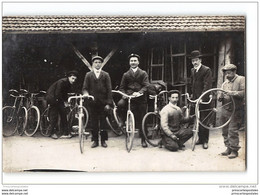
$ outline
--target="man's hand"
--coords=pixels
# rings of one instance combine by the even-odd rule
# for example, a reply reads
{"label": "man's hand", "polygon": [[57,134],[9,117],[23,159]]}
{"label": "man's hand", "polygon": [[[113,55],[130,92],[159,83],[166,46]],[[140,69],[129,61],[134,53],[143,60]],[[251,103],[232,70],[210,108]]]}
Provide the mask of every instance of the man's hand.
{"label": "man's hand", "polygon": [[170,137],[173,141],[177,141],[179,139],[173,134],[171,135],[170,136]]}
{"label": "man's hand", "polygon": [[131,95],[135,96],[139,96],[142,95],[142,94],[138,92],[135,92]]}
{"label": "man's hand", "polygon": [[86,97],[90,95],[89,94],[88,92],[84,92],[86,93],[82,93],[84,94],[82,95]]}
{"label": "man's hand", "polygon": [[235,91],[227,91],[227,93],[226,94],[230,96],[234,96],[238,93]]}
{"label": "man's hand", "polygon": [[64,104],[65,108],[70,106],[71,105],[67,102],[64,102]]}

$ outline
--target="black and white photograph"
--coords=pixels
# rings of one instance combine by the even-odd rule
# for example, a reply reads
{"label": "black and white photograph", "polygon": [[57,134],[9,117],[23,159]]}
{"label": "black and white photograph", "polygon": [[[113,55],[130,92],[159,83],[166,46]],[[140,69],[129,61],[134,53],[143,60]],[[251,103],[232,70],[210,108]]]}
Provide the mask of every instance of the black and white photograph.
{"label": "black and white photograph", "polygon": [[6,174],[49,173],[122,173],[187,172],[196,174],[208,172],[239,173],[245,174],[248,169],[248,130],[248,108],[248,82],[247,35],[248,17],[242,13],[197,14],[177,13],[156,14],[150,13],[133,14],[125,13],[103,14],[99,12],[95,14],[60,14],[2,14],[2,172]]}

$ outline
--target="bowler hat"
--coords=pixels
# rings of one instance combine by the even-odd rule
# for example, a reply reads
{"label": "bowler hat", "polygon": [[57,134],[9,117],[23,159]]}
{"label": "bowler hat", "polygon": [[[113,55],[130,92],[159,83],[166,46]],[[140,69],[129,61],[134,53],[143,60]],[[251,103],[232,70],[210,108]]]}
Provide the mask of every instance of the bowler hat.
{"label": "bowler hat", "polygon": [[74,70],[67,72],[66,76],[67,74],[67,77],[73,76],[76,76],[77,77],[78,75],[78,71]]}
{"label": "bowler hat", "polygon": [[195,50],[191,52],[191,56],[189,58],[191,59],[198,58],[202,56],[200,53],[200,51],[196,50]]}
{"label": "bowler hat", "polygon": [[236,65],[232,64],[226,64],[222,69],[222,71],[233,70],[237,70],[237,69]]}
{"label": "bowler hat", "polygon": [[101,60],[102,63],[104,60],[101,56],[95,56],[92,58],[92,62],[97,59]]}
{"label": "bowler hat", "polygon": [[139,60],[140,60],[140,56],[136,54],[133,53],[129,55],[128,58],[129,59],[132,57],[137,57],[138,59]]}

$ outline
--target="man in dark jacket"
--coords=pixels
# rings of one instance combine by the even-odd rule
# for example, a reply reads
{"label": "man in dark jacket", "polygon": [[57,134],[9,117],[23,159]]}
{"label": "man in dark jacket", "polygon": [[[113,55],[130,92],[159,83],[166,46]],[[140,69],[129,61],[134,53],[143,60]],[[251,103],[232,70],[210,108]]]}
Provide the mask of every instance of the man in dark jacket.
{"label": "man in dark jacket", "polygon": [[[146,112],[147,106],[147,99],[146,95],[147,89],[149,85],[148,74],[143,70],[142,70],[138,67],[139,65],[140,56],[136,54],[132,54],[128,56],[130,67],[130,69],[125,73],[124,74],[122,78],[119,90],[127,94],[128,95],[132,95],[137,96],[141,94],[143,94],[143,95],[139,97],[132,100],[131,103],[131,109],[133,112],[135,117],[137,130],[138,128],[139,130],[139,134],[141,138],[141,141],[142,147],[147,147],[147,142],[146,144],[145,139],[142,133],[142,120]],[[123,98],[118,102],[118,105],[119,115],[122,116],[126,115],[125,111],[127,107],[127,101],[125,97],[121,97]]]}
{"label": "man in dark jacket", "polygon": [[46,96],[47,103],[51,106],[49,111],[50,117],[50,124],[48,128],[49,132],[51,133],[51,137],[54,139],[58,139],[57,131],[55,131],[55,126],[57,126],[58,118],[59,114],[60,116],[61,122],[60,124],[63,131],[62,136],[59,138],[71,138],[71,135],[68,129],[68,125],[67,120],[66,111],[65,107],[69,104],[67,103],[68,97],[68,93],[71,89],[71,85],[74,84],[77,78],[78,72],[76,71],[71,71],[67,73],[67,77],[59,80],[52,84],[47,91]]}
{"label": "man in dark jacket", "polygon": [[108,136],[107,132],[104,128],[105,114],[108,113],[112,104],[112,89],[111,80],[109,74],[101,69],[102,68],[103,58],[99,56],[92,57],[92,66],[93,70],[87,73],[86,74],[83,85],[83,95],[90,95],[94,96],[95,100],[89,103],[90,114],[92,127],[92,139],[93,143],[91,147],[94,148],[99,145],[99,137],[98,133],[100,132],[101,142],[101,146],[105,148],[107,147],[106,140],[108,140]]}
{"label": "man in dark jacket", "polygon": [[[193,99],[197,99],[206,91],[212,88],[212,74],[210,68],[202,64],[201,56],[200,51],[196,50],[191,53],[191,60],[194,67],[194,68],[191,69],[191,73],[192,91],[192,97]],[[195,144],[202,144],[204,149],[208,149],[209,130],[205,128],[200,125],[199,127],[199,131],[198,136],[199,134],[199,139],[197,143]],[[203,112],[200,117],[202,118],[206,117],[208,113],[207,112]],[[208,105],[201,105],[201,108],[206,109]]]}

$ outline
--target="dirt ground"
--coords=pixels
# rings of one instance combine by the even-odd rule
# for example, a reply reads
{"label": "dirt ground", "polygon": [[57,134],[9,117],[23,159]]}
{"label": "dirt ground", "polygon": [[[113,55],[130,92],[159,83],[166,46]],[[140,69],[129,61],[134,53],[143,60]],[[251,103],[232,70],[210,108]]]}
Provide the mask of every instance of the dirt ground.
{"label": "dirt ground", "polygon": [[85,141],[84,154],[80,153],[78,137],[74,137],[70,139],[59,139],[55,140],[50,138],[42,137],[38,132],[34,137],[21,136],[17,135],[10,137],[5,137],[2,139],[3,149],[2,155],[3,172],[19,172],[31,170],[59,170],[82,171],[90,172],[119,171],[245,171],[246,167],[246,156],[245,131],[239,131],[241,150],[240,148],[238,158],[230,159],[219,154],[225,150],[222,136],[220,130],[210,131],[209,148],[205,151],[201,145],[196,146],[195,151],[191,151],[191,140],[187,141],[184,149],[177,152],[171,152],[163,148],[159,148],[150,146],[147,148],[142,148],[140,139],[136,136],[132,151],[128,153],[125,147],[125,140],[124,135],[117,137],[111,132],[109,132],[108,148],[98,147],[93,149],[90,147],[92,143],[90,137]]}

